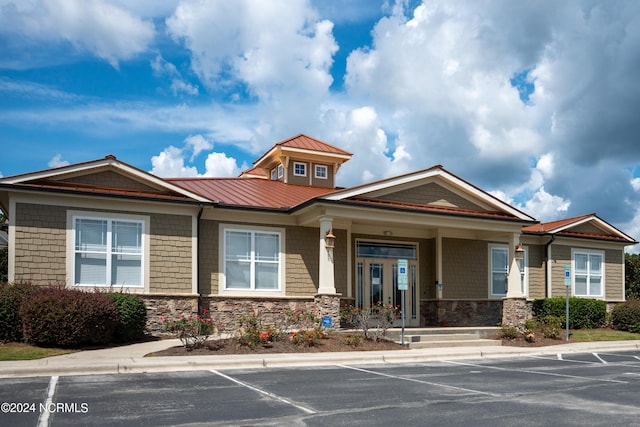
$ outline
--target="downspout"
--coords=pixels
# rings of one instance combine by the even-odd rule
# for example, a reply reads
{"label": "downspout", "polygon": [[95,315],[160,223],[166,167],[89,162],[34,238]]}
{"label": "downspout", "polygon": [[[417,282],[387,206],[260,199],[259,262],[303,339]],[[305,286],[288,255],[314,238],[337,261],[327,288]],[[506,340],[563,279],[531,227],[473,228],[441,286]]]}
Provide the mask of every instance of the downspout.
{"label": "downspout", "polygon": [[200,252],[200,248],[201,244],[200,239],[200,223],[203,212],[204,206],[201,202],[199,205],[199,211],[197,216],[196,233],[197,245],[196,260],[197,264],[196,273],[197,277],[196,278],[196,283],[197,287],[196,287],[199,298],[200,296],[200,281],[199,283],[201,273]]}
{"label": "downspout", "polygon": [[550,298],[552,293],[551,290],[552,283],[551,282],[551,268],[552,270],[551,261],[551,246],[555,239],[555,235],[552,234],[550,239],[545,246],[546,259],[545,278],[545,297]]}

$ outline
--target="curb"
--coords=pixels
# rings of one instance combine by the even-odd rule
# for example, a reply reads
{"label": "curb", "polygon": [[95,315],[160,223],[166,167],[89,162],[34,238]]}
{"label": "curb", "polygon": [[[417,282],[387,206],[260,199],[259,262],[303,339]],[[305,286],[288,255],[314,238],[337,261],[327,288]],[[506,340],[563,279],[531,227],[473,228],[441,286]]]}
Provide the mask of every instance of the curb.
{"label": "curb", "polygon": [[145,373],[181,371],[276,368],[291,367],[378,364],[394,364],[431,362],[443,360],[510,358],[532,356],[545,356],[570,353],[574,354],[610,351],[627,351],[640,349],[640,341],[625,341],[608,342],[561,344],[550,347],[509,347],[481,348],[467,347],[415,350],[320,353],[287,353],[264,355],[220,356],[124,357],[107,361],[70,359],[41,359],[34,361],[0,362],[0,378],[112,374]]}

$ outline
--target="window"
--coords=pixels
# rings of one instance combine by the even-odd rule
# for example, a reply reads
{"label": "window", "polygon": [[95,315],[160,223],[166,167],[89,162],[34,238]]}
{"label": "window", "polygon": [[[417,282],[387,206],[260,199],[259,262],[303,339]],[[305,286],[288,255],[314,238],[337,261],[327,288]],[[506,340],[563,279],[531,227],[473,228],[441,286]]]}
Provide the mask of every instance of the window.
{"label": "window", "polygon": [[102,218],[94,217],[73,217],[74,249],[74,276],[73,281],[74,285],[108,286],[115,285],[137,287],[143,287],[143,260],[144,222],[137,220]]}
{"label": "window", "polygon": [[527,296],[528,288],[528,266],[529,262],[528,257],[528,248],[524,246],[524,256],[523,261],[520,266],[520,269],[521,291],[524,296]]}
{"label": "window", "polygon": [[604,276],[603,253],[573,251],[573,260],[574,266],[573,270],[574,288],[574,296],[603,296],[604,280]]}
{"label": "window", "polygon": [[241,290],[278,291],[282,288],[280,284],[281,268],[281,234],[278,232],[226,229],[224,233],[224,262],[225,290]]}
{"label": "window", "polygon": [[507,294],[508,266],[508,262],[509,252],[507,247],[490,247],[490,284],[491,288],[490,290],[491,296],[504,296]]}
{"label": "window", "polygon": [[275,168],[271,170],[271,175],[270,173],[271,180],[277,180],[278,178],[277,173],[277,168]]}
{"label": "window", "polygon": [[328,177],[328,167],[324,165],[315,165],[315,177],[319,179],[327,179]]}
{"label": "window", "polygon": [[284,169],[282,165],[280,163],[277,168],[277,173],[278,179],[282,178],[284,175]]}
{"label": "window", "polygon": [[306,170],[306,163],[294,162],[294,176],[305,176],[307,175]]}

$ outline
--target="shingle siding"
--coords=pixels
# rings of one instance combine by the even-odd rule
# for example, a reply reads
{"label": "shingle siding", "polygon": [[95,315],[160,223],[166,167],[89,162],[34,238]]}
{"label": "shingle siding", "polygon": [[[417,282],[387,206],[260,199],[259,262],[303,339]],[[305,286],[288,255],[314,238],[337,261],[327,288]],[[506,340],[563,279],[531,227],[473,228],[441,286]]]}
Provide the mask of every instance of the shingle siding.
{"label": "shingle siding", "polygon": [[183,216],[163,214],[152,214],[150,222],[150,283],[149,289],[151,293],[192,293],[192,288],[192,216]]}
{"label": "shingle siding", "polygon": [[487,242],[471,240],[445,238],[442,243],[443,249],[443,299],[486,299],[488,295],[488,249]]}
{"label": "shingle siding", "polygon": [[67,274],[66,269],[66,208],[57,206],[16,203],[15,238],[15,268],[14,273],[15,281],[27,281],[37,284],[65,283]]}

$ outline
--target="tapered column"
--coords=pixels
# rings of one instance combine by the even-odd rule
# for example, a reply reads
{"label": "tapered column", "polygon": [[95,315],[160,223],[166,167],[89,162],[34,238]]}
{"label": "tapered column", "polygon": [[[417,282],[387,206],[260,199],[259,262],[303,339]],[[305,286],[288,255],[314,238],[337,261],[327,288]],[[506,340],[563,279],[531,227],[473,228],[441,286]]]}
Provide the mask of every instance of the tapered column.
{"label": "tapered column", "polygon": [[510,240],[509,245],[509,269],[507,283],[507,298],[523,298],[524,296],[522,292],[522,279],[517,261],[515,255],[515,249],[518,243],[520,236],[519,234],[514,234]]}
{"label": "tapered column", "polygon": [[328,217],[320,217],[319,255],[319,281],[318,294],[336,294],[334,271],[334,259],[333,248],[328,247],[326,239],[328,232],[332,230],[332,218]]}

